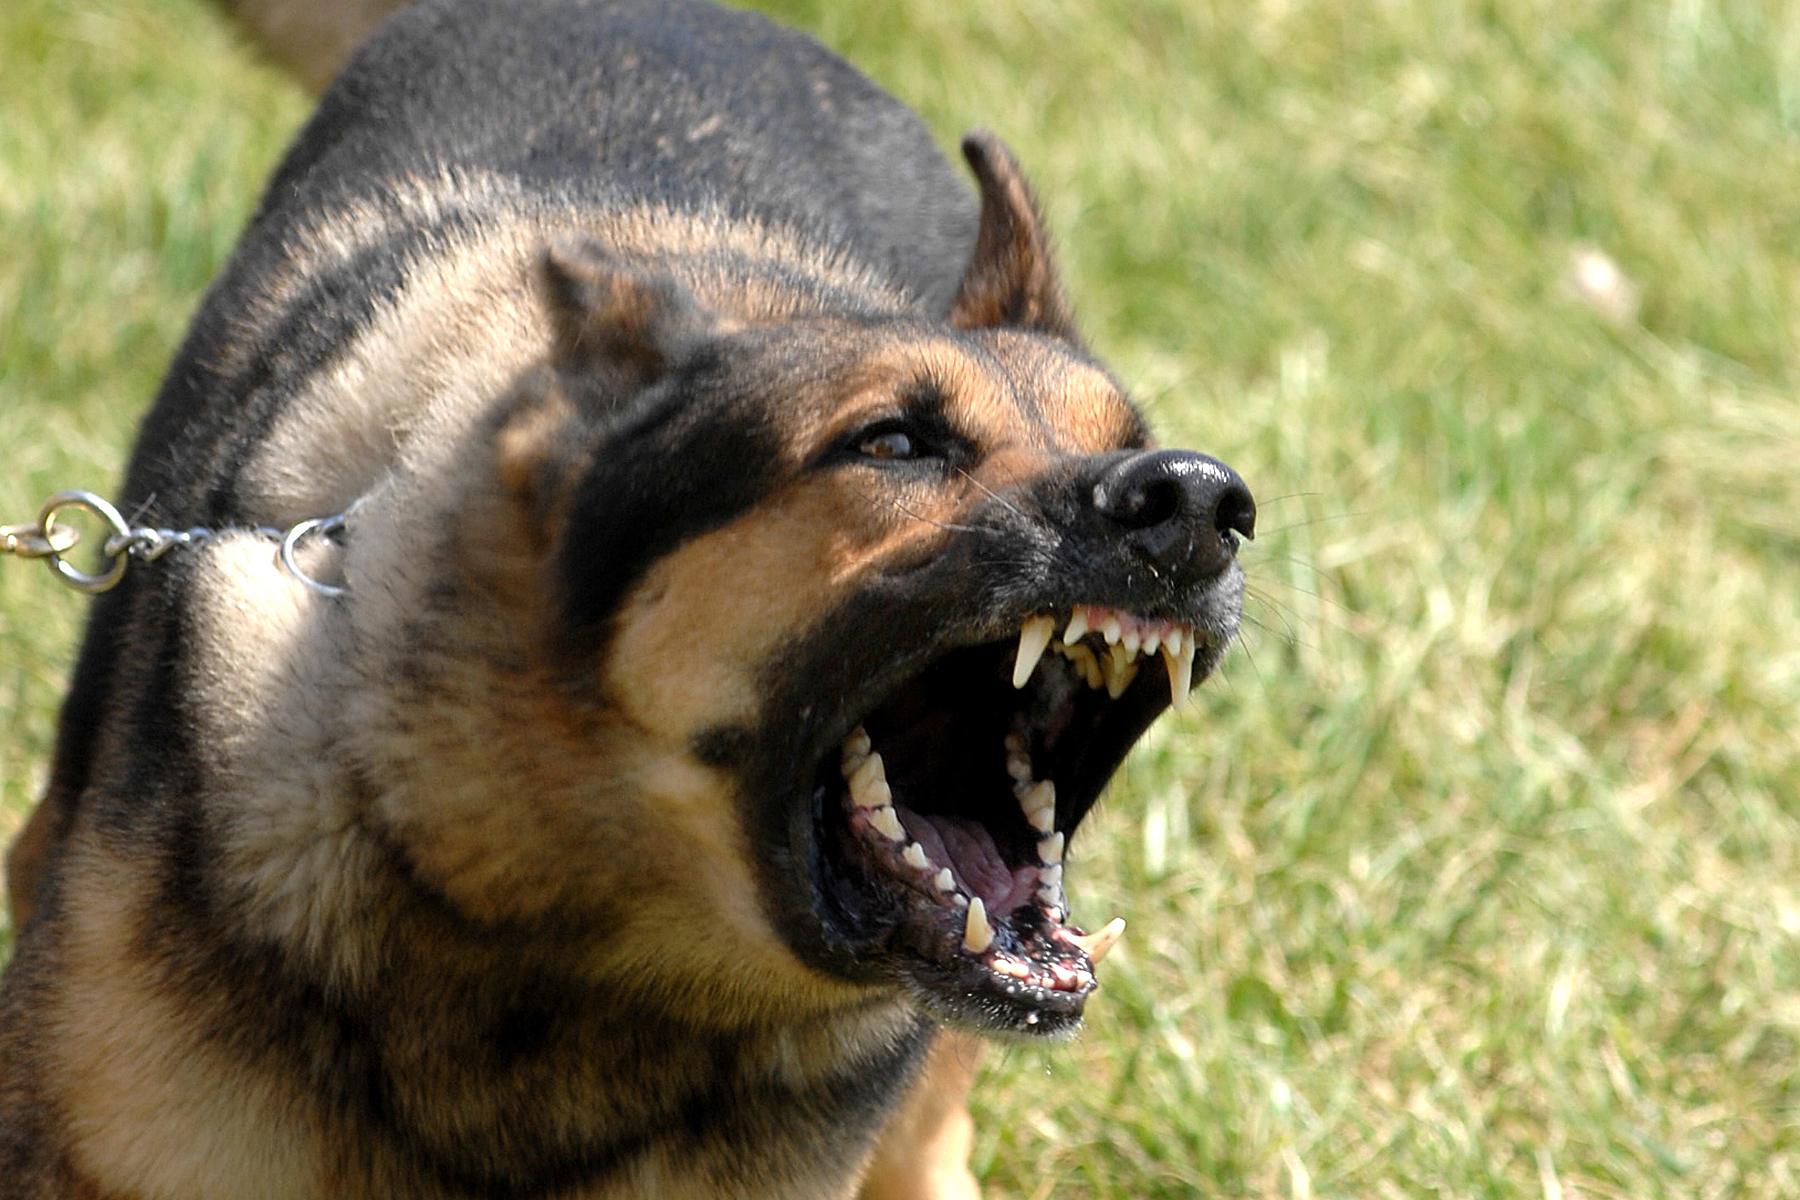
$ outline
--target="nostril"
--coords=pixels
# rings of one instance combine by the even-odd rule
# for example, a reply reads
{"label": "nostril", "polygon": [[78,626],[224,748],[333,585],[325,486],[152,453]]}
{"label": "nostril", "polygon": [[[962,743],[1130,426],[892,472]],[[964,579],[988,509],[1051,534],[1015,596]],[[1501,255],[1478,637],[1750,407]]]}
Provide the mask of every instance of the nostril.
{"label": "nostril", "polygon": [[1247,539],[1254,540],[1256,509],[1253,497],[1246,486],[1234,485],[1226,489],[1219,497],[1214,514],[1214,526],[1222,536],[1232,533],[1238,534]]}

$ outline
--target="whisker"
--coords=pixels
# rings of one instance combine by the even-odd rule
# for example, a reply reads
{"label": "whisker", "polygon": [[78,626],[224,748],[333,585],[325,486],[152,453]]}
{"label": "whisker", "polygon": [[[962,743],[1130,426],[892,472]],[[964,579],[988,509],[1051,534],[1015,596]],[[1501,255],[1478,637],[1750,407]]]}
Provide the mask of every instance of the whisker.
{"label": "whisker", "polygon": [[[1301,529],[1305,529],[1332,522],[1355,518],[1372,517],[1373,513],[1365,511],[1348,511],[1343,513],[1327,514],[1268,528],[1258,529],[1258,540]],[[1259,505],[1258,514],[1262,511]]]}
{"label": "whisker", "polygon": [[1026,514],[1014,504],[989,488],[964,469],[957,467],[957,473],[966,479],[996,502],[1015,515],[1024,518]]}
{"label": "whisker", "polygon": [[893,503],[893,508],[909,519],[946,531],[970,533],[994,533],[997,531],[981,527],[941,521],[928,517],[910,510],[901,502],[896,499]]}

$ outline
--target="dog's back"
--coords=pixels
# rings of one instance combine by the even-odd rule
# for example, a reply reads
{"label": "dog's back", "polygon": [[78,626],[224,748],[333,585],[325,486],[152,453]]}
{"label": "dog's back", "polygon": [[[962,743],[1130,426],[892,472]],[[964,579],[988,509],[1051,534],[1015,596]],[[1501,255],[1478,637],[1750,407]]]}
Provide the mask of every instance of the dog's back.
{"label": "dog's back", "polygon": [[[258,423],[243,408],[269,409],[285,399],[283,376],[314,372],[403,281],[407,265],[454,236],[511,221],[658,210],[785,232],[852,269],[889,282],[931,318],[946,312],[974,242],[976,208],[965,184],[937,151],[919,119],[809,37],[750,14],[687,0],[532,0],[498,7],[489,0],[428,0],[401,13],[350,62],[277,170],[251,226],[198,317],[146,426],[125,490],[133,498],[155,497],[155,517],[190,523],[222,522],[238,515],[213,502],[192,509],[176,498],[193,491],[192,469],[166,470],[171,459],[191,464],[193,446],[174,447],[175,440]],[[314,244],[385,220],[399,230],[320,272]],[[244,347],[263,343],[281,353],[247,362]],[[414,196],[432,212],[405,211]]]}

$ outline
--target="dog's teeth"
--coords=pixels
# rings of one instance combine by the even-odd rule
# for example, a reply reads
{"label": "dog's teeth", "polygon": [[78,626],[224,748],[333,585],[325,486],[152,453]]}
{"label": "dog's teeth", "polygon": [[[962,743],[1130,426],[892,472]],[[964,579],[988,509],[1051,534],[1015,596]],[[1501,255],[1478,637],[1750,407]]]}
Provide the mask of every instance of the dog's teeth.
{"label": "dog's teeth", "polygon": [[864,764],[871,751],[871,739],[860,724],[841,744],[842,768],[843,775],[847,780]]}
{"label": "dog's teeth", "polygon": [[975,897],[970,900],[966,919],[963,943],[965,950],[972,954],[983,954],[993,943],[993,931],[987,919],[984,901],[979,897]]}
{"label": "dog's teeth", "polygon": [[1060,894],[1064,867],[1058,864],[1043,867],[1039,869],[1038,877],[1040,885],[1054,887]]}
{"label": "dog's teeth", "polygon": [[930,869],[931,865],[929,857],[921,844],[915,841],[909,844],[903,853],[903,859],[909,866],[922,871]]}
{"label": "dog's teeth", "polygon": [[1069,658],[1080,672],[1083,679],[1089,687],[1097,689],[1103,685],[1103,679],[1098,662],[1092,650],[1086,645],[1069,645]]}
{"label": "dog's teeth", "polygon": [[937,890],[947,892],[955,889],[955,878],[950,868],[946,867],[939,870],[933,881],[934,886]]}
{"label": "dog's teeth", "polygon": [[1173,651],[1165,646],[1163,654],[1170,684],[1172,705],[1176,708],[1184,708],[1189,700],[1196,646],[1190,641],[1182,645],[1179,650]]}
{"label": "dog's teeth", "polygon": [[1084,951],[1093,965],[1097,966],[1117,943],[1125,927],[1125,923],[1122,918],[1115,918],[1096,933],[1078,936],[1073,936],[1068,939]]}
{"label": "dog's teeth", "polygon": [[885,767],[882,755],[877,752],[869,754],[850,776],[850,785],[853,793],[863,791],[876,779],[885,779]]}
{"label": "dog's teeth", "polygon": [[1040,833],[1048,834],[1054,831],[1055,801],[1054,781],[1045,780],[1037,783],[1020,796],[1020,805],[1032,827]]}
{"label": "dog's teeth", "polygon": [[1145,631],[1140,647],[1140,653],[1146,656],[1154,656],[1162,643],[1162,636],[1156,628]]}
{"label": "dog's teeth", "polygon": [[1106,642],[1110,645],[1118,643],[1121,636],[1121,623],[1117,615],[1109,615],[1101,627],[1102,634]]}
{"label": "dog's teeth", "polygon": [[1008,956],[997,956],[991,967],[997,973],[1020,979],[1028,978],[1032,972],[1026,963]]}
{"label": "dog's teeth", "polygon": [[1006,769],[1009,776],[1016,782],[1026,781],[1032,779],[1032,767],[1029,757],[1022,749],[1016,750],[1009,747],[1006,759]]}
{"label": "dog's teeth", "polygon": [[1181,626],[1174,626],[1162,637],[1162,649],[1179,654],[1183,643]]}
{"label": "dog's teeth", "polygon": [[849,781],[850,791],[853,803],[858,807],[868,809],[877,809],[890,803],[892,798],[891,789],[886,780],[883,760],[879,753],[872,753],[857,769]]}
{"label": "dog's teeth", "polygon": [[1136,665],[1131,655],[1121,644],[1110,645],[1108,655],[1101,660],[1102,673],[1109,696],[1114,699],[1119,698],[1135,677]]}
{"label": "dog's teeth", "polygon": [[1139,649],[1141,642],[1140,634],[1138,628],[1134,625],[1122,630],[1121,637],[1121,644],[1129,655],[1135,656]]}
{"label": "dog's teeth", "polygon": [[870,824],[891,841],[898,843],[906,840],[906,832],[893,807],[884,805],[870,810]]}
{"label": "dog's teeth", "polygon": [[1087,610],[1084,606],[1078,605],[1074,607],[1072,615],[1062,640],[1066,643],[1071,645],[1084,635],[1090,629]]}
{"label": "dog's teeth", "polygon": [[1040,862],[1050,865],[1061,864],[1066,842],[1065,834],[1059,831],[1051,834],[1039,841],[1038,850],[1038,855]]}
{"label": "dog's teeth", "polygon": [[1054,635],[1054,618],[1048,614],[1027,619],[1022,625],[1017,655],[1012,675],[1012,683],[1015,689],[1022,688],[1028,680]]}

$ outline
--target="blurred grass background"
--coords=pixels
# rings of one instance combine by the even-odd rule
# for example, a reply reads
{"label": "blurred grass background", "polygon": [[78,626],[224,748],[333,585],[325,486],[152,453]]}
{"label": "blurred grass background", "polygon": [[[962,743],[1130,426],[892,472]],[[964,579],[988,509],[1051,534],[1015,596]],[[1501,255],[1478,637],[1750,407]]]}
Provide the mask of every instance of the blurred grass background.
{"label": "blurred grass background", "polygon": [[[1800,1197],[1800,7],[1772,2],[1167,0],[854,3],[769,0],[771,15],[816,32],[925,114],[945,145],[978,122],[1010,139],[1045,199],[1089,338],[1147,405],[1168,440],[1208,449],[1239,468],[1262,501],[1245,638],[1196,711],[1160,726],[1072,853],[1071,897],[1089,926],[1122,914],[1131,925],[1073,1046],[991,1052],[978,1101],[977,1167],[994,1196]],[[26,521],[54,489],[113,486],[136,416],[306,102],[199,0],[8,0],[0,9],[0,520]],[[16,828],[39,790],[83,603],[34,564],[0,563],[0,833]]]}

